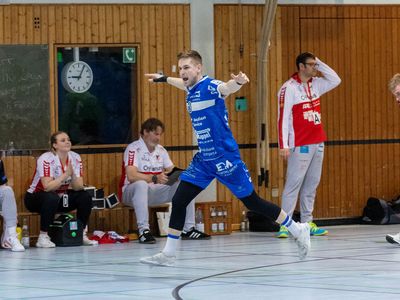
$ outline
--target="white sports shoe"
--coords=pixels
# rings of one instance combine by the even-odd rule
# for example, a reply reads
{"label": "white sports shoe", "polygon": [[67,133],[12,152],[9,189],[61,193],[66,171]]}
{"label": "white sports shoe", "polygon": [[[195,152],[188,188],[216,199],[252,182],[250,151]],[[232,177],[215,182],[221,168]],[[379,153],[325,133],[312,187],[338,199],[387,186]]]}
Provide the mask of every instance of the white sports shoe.
{"label": "white sports shoe", "polygon": [[53,248],[57,246],[51,241],[49,236],[46,234],[39,234],[39,235],[38,239],[36,243],[36,247],[41,248]]}
{"label": "white sports shoe", "polygon": [[85,232],[83,234],[83,245],[86,246],[93,246],[98,245],[98,241],[92,240],[90,240]]}
{"label": "white sports shoe", "polygon": [[386,238],[387,242],[394,244],[400,245],[400,233],[393,235],[386,235]]}
{"label": "white sports shoe", "polygon": [[176,258],[175,256],[168,256],[166,255],[162,252],[161,252],[157,254],[149,257],[145,257],[139,260],[142,263],[154,265],[165,266],[173,266],[175,262]]}
{"label": "white sports shoe", "polygon": [[296,243],[298,247],[298,251],[299,257],[300,260],[304,260],[308,253],[311,247],[310,238],[310,225],[307,223],[299,223],[298,226],[301,226],[299,235],[295,238]]}
{"label": "white sports shoe", "polygon": [[15,231],[15,235],[12,231],[10,234],[9,230],[4,230],[4,231],[1,238],[1,246],[4,248],[9,249],[14,252],[21,252],[26,250],[20,242],[17,236],[17,234]]}

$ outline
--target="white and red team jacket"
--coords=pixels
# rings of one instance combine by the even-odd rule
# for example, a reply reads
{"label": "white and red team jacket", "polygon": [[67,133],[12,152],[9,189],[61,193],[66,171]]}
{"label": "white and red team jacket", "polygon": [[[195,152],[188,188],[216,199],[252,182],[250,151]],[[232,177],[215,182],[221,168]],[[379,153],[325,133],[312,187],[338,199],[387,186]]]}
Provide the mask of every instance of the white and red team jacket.
{"label": "white and red team jacket", "polygon": [[318,70],[322,73],[324,77],[313,77],[304,85],[301,81],[297,72],[287,81],[282,86],[278,94],[278,136],[279,148],[281,149],[320,143],[326,141],[326,135],[321,120],[321,115],[320,96],[331,90],[340,84],[341,80],[335,71],[317,58],[316,61],[319,65]]}
{"label": "white and red team jacket", "polygon": [[[63,166],[57,154],[49,151],[43,154],[39,157],[37,161],[35,173],[33,177],[32,183],[27,191],[30,193],[36,193],[34,192],[44,191],[44,188],[41,182],[41,177],[51,177],[55,179],[59,177],[64,173],[70,163],[72,166],[73,172],[76,177],[83,177],[83,167],[81,158],[79,154],[73,151],[69,151],[66,166]],[[70,175],[61,185],[55,192],[60,195],[64,194],[68,189],[72,180]]]}
{"label": "white and red team jacket", "polygon": [[134,166],[138,168],[138,172],[145,174],[152,174],[156,175],[162,173],[166,169],[173,167],[173,164],[169,156],[167,150],[163,146],[159,145],[156,146],[154,151],[150,153],[143,139],[141,138],[138,140],[133,142],[127,146],[124,153],[124,157],[122,165],[122,172],[120,184],[120,196],[127,185],[131,184],[130,183],[127,178],[126,171],[126,166]]}

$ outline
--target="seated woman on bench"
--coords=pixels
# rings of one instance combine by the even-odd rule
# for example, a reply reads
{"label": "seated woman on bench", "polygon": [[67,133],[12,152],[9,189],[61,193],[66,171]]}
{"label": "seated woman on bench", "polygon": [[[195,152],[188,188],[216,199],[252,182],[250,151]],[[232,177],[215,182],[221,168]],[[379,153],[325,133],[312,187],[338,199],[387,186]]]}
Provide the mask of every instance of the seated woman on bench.
{"label": "seated woman on bench", "polygon": [[87,192],[83,190],[83,183],[82,172],[83,168],[80,155],[75,152],[71,151],[71,142],[69,137],[65,132],[59,131],[52,135],[50,139],[51,151],[42,154],[37,161],[36,170],[31,184],[25,196],[25,205],[29,211],[39,213],[41,217],[40,224],[40,232],[36,247],[45,248],[52,248],[56,246],[50,239],[47,233],[56,213],[59,212],[68,212],[77,209],[77,219],[81,221],[85,229],[83,235],[83,245],[94,245],[98,243],[89,239],[86,234],[86,226],[88,222],[92,207],[92,201],[91,197]]}

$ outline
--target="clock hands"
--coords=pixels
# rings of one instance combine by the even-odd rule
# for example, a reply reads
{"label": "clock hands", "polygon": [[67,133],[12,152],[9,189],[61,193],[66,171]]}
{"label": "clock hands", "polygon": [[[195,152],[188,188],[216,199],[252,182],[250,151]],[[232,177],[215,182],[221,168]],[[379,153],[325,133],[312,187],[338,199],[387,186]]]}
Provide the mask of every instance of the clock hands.
{"label": "clock hands", "polygon": [[83,65],[82,69],[79,75],[78,80],[81,78],[84,68],[85,70],[85,65]]}
{"label": "clock hands", "polygon": [[79,75],[77,76],[69,76],[69,78],[77,78],[79,81],[82,76],[84,70],[86,66],[84,64],[81,70]]}

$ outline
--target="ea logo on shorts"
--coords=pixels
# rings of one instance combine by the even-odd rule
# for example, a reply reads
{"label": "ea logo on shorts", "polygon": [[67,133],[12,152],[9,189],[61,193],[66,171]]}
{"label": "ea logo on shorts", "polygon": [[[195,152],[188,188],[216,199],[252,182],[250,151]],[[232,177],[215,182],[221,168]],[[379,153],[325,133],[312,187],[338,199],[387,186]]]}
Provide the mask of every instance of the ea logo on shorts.
{"label": "ea logo on shorts", "polygon": [[233,165],[230,161],[226,160],[226,162],[221,162],[217,164],[216,163],[216,167],[218,172],[223,172],[221,171],[227,170],[233,167]]}
{"label": "ea logo on shorts", "polygon": [[189,101],[187,101],[187,110],[190,114],[192,111],[191,102]]}

